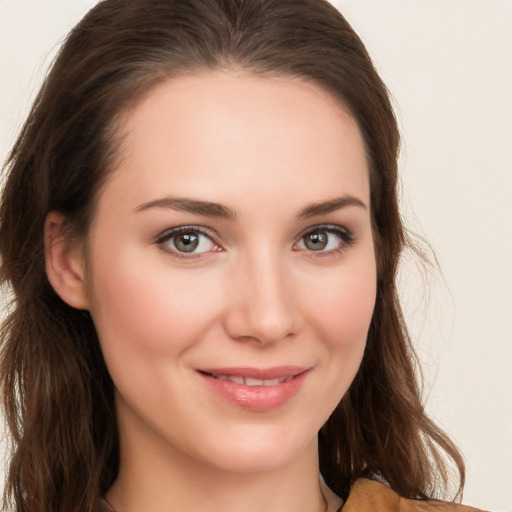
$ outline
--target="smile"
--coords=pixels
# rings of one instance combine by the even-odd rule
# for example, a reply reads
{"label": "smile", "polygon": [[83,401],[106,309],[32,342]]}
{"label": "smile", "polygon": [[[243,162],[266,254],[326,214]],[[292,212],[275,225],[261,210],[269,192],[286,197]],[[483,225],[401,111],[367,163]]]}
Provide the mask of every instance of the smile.
{"label": "smile", "polygon": [[219,396],[231,403],[246,410],[259,411],[269,411],[281,407],[293,398],[299,391],[305,379],[311,368],[291,366],[284,366],[267,369],[245,368],[231,368],[198,370],[199,374],[212,390]]}

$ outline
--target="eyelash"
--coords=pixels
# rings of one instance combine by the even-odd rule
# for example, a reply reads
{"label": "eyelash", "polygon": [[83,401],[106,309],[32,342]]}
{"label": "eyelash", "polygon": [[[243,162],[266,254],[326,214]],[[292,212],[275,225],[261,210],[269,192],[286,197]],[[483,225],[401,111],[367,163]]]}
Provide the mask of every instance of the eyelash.
{"label": "eyelash", "polygon": [[[182,226],[170,229],[162,233],[156,238],[155,242],[162,250],[176,258],[189,260],[202,258],[210,252],[219,252],[223,249],[217,241],[215,235],[211,231],[195,225],[189,226]],[[345,228],[335,225],[326,224],[311,227],[300,235],[298,242],[294,243],[294,250],[303,250],[309,253],[309,257],[326,257],[342,253],[355,243],[356,239],[353,233]],[[199,253],[186,253],[169,247],[168,243],[175,237],[183,233],[197,234],[208,239],[213,245],[213,249]],[[299,248],[295,249],[298,244],[304,241],[307,236],[322,232],[334,235],[339,239],[338,247],[327,251],[320,250],[318,251]]]}
{"label": "eyelash", "polygon": [[[200,259],[210,252],[218,252],[221,248],[220,244],[217,243],[214,235],[211,231],[199,226],[194,225],[192,226],[181,226],[167,230],[158,236],[155,241],[158,246],[164,251],[179,259]],[[202,252],[204,253],[188,253],[180,252],[179,250],[170,248],[168,244],[172,239],[183,233],[198,234],[209,239],[214,246],[213,250]]]}
{"label": "eyelash", "polygon": [[345,228],[340,226],[327,224],[323,224],[308,228],[308,230],[302,233],[294,247],[308,236],[317,233],[327,233],[331,235],[335,235],[339,240],[338,246],[336,248],[326,251],[318,251],[303,249],[311,254],[308,256],[317,258],[320,257],[328,257],[334,254],[341,254],[356,242],[356,238],[352,232]]}

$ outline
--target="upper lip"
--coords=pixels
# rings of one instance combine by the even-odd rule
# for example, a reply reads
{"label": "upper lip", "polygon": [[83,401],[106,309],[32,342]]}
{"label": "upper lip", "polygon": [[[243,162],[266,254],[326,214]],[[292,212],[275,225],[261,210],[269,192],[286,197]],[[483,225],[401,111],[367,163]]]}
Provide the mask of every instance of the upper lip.
{"label": "upper lip", "polygon": [[197,369],[198,372],[219,376],[218,375],[234,377],[245,377],[263,380],[268,380],[282,378],[289,378],[294,377],[303,373],[310,369],[309,367],[285,365],[287,366],[278,366],[267,368],[243,367],[206,368],[201,368]]}

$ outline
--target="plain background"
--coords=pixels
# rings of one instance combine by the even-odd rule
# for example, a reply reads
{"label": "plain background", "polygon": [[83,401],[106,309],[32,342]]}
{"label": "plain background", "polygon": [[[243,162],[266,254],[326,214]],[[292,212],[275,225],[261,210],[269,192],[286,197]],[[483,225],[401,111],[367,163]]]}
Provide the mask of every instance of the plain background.
{"label": "plain background", "polygon": [[[425,369],[425,399],[429,413],[454,438],[466,456],[468,475],[464,502],[498,512],[512,512],[512,200],[512,0],[332,0],[363,39],[394,98],[403,137],[401,164],[403,210],[408,227],[428,240],[435,251],[442,270],[425,273],[414,258],[405,254],[401,277],[404,305],[415,342]],[[60,40],[95,1],[91,0],[0,0],[0,158],[3,162]]]}

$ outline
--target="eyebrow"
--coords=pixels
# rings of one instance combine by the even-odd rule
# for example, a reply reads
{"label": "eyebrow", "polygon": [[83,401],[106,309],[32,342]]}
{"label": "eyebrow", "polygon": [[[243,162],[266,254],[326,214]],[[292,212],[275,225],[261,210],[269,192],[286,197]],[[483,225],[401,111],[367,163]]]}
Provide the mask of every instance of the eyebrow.
{"label": "eyebrow", "polygon": [[135,209],[135,212],[141,212],[153,208],[167,208],[179,211],[193,213],[210,217],[220,218],[230,220],[236,220],[236,212],[233,210],[221,204],[186,198],[179,198],[168,197],[164,198],[158,199],[142,204]]}
{"label": "eyebrow", "polygon": [[[136,208],[134,212],[141,212],[153,208],[167,208],[179,211],[199,214],[204,216],[225,219],[232,221],[236,220],[237,216],[236,212],[227,206],[217,203],[186,198],[180,198],[166,197],[144,203]],[[311,204],[302,209],[297,216],[298,219],[307,219],[315,216],[324,215],[351,206],[359,207],[365,209],[367,208],[364,202],[354,196],[346,195],[340,197],[321,202]]]}
{"label": "eyebrow", "polygon": [[297,217],[299,219],[307,219],[316,216],[328,214],[343,208],[351,206],[359,207],[367,210],[365,203],[356,197],[350,195],[346,195],[341,197],[336,198],[323,202],[313,203],[307,206],[300,211]]}

